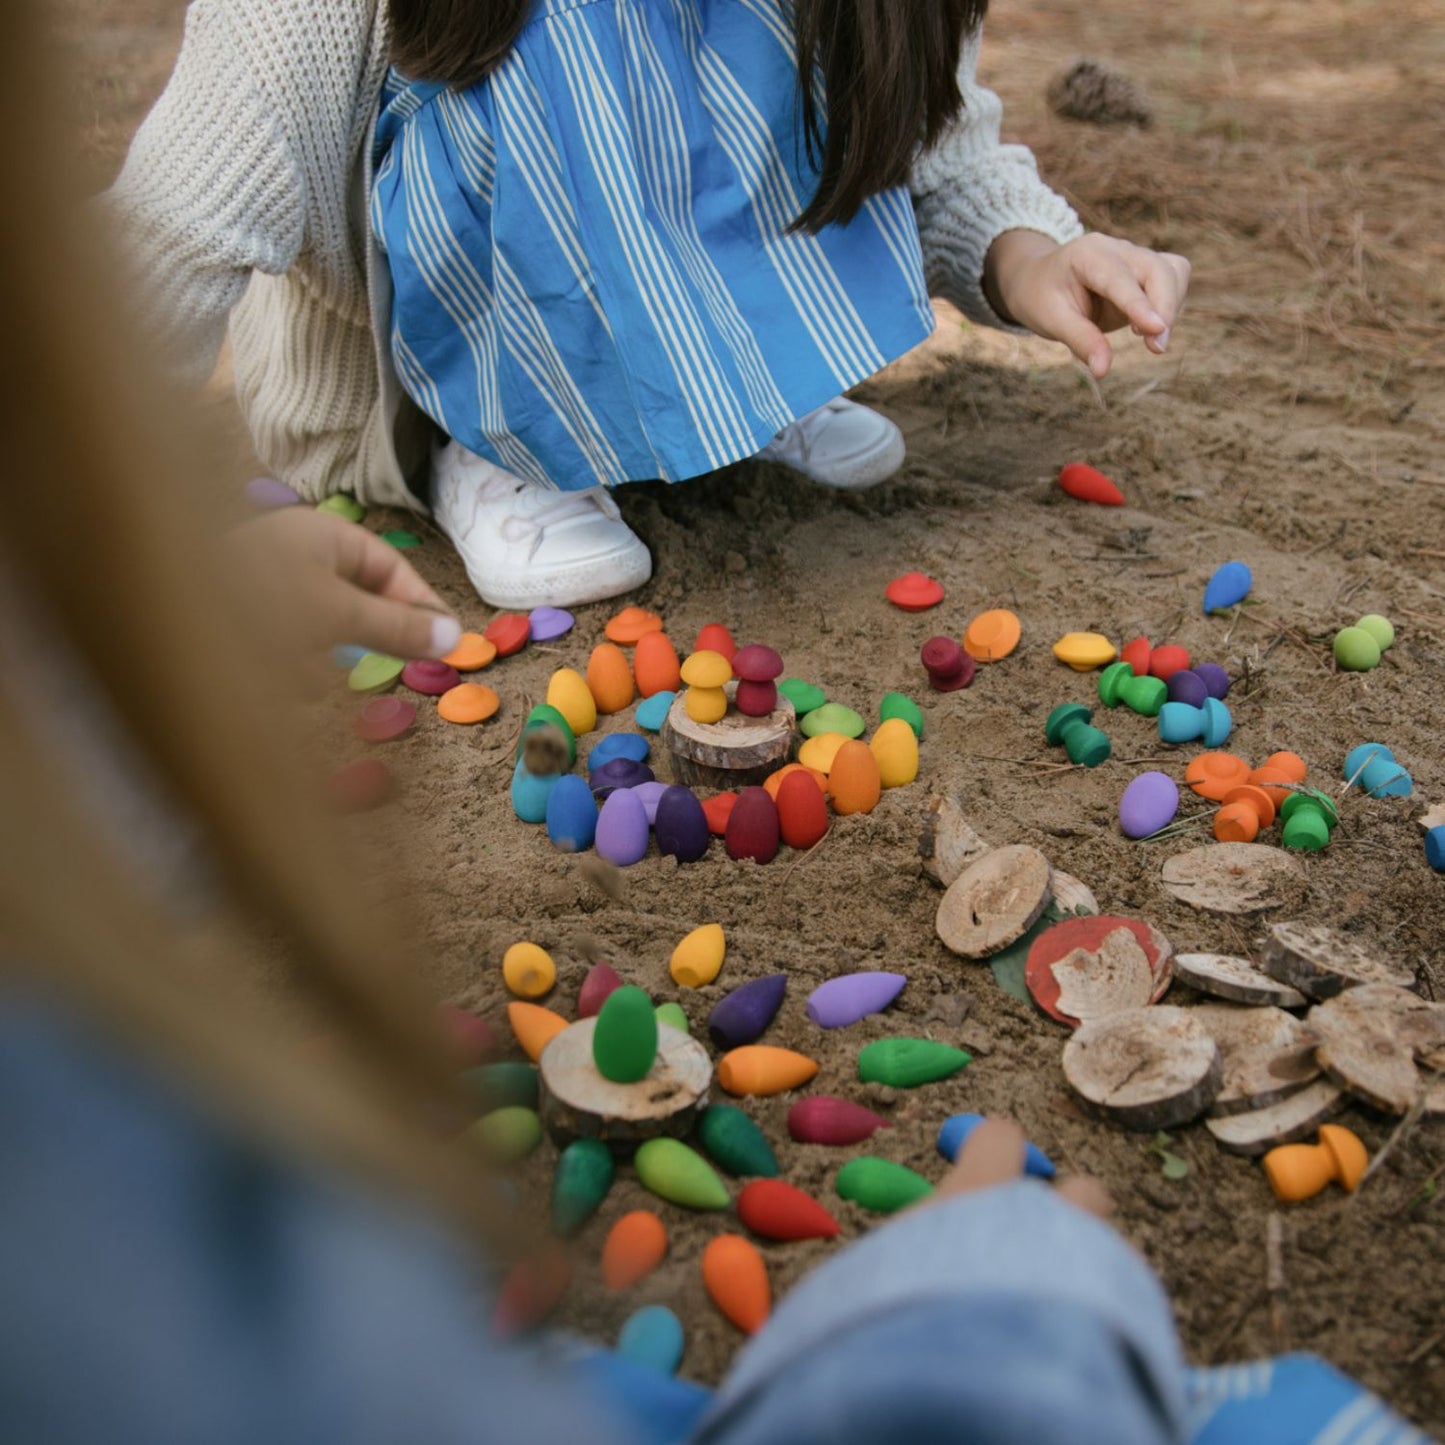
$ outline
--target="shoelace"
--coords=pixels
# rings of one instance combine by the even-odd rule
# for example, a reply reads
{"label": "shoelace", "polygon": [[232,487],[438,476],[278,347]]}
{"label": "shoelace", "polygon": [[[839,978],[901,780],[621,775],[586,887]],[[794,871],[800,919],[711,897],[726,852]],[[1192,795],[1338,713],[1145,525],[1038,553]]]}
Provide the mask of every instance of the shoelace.
{"label": "shoelace", "polygon": [[841,398],[826,403],[792,422],[780,430],[764,450],[769,453],[774,449],[791,450],[794,445],[804,461],[810,457],[813,439],[810,430],[827,415],[843,410],[846,404]]}
{"label": "shoelace", "polygon": [[477,512],[483,504],[510,503],[515,510],[509,511],[498,530],[508,542],[519,543],[531,536],[534,550],[547,526],[595,512],[610,520],[620,520],[620,511],[605,489],[600,487],[577,491],[556,491],[500,472],[479,483],[473,492],[471,525],[475,525]]}

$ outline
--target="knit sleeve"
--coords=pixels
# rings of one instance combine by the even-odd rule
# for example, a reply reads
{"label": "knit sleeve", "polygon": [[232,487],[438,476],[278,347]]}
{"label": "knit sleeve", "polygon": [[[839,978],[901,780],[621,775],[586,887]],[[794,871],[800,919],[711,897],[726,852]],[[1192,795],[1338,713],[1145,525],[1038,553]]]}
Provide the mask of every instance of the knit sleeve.
{"label": "knit sleeve", "polygon": [[277,275],[289,269],[301,250],[305,221],[305,187],[302,172],[241,46],[237,45],[225,0],[196,0],[188,14],[181,51],[168,85],[135,136],[121,174],[103,200],[119,224],[119,240],[143,324],[158,337],[175,373],[184,381],[202,382],[215,364],[230,312],[244,293],[254,269]]}
{"label": "knit sleeve", "polygon": [[1000,142],[1002,106],[997,95],[977,83],[976,72],[980,35],[977,30],[964,41],[958,76],[965,106],[958,119],[933,148],[918,155],[910,181],[930,293],[950,301],[975,322],[1018,331],[999,317],[983,293],[982,282],[985,255],[994,240],[1006,230],[1031,229],[1062,243],[1083,233],[1080,222],[1069,204],[1040,180],[1033,156],[1025,146]]}

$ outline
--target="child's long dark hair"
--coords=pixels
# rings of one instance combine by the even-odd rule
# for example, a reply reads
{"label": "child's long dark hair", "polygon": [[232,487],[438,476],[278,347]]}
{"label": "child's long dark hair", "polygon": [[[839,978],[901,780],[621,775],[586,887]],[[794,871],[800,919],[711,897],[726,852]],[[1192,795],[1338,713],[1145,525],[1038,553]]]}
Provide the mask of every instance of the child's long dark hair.
{"label": "child's long dark hair", "polygon": [[[962,38],[982,21],[988,0],[778,0],[795,25],[803,138],[821,171],[817,192],[794,224],[807,231],[852,219],[869,196],[906,181],[917,146],[934,143],[962,106],[956,75]],[[463,87],[482,79],[505,59],[532,10],[532,0],[391,0],[392,60],[407,75]],[[814,66],[820,67],[826,104],[826,125],[812,82]]]}

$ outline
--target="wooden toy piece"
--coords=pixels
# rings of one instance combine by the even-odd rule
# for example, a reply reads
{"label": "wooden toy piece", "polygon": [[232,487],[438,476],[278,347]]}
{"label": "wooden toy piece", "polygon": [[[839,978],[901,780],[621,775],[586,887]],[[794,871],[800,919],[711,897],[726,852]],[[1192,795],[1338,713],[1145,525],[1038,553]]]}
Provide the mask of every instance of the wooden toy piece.
{"label": "wooden toy piece", "polygon": [[[971,1134],[984,1120],[984,1116],[976,1113],[959,1113],[948,1118],[941,1127],[936,1142],[937,1151],[949,1162],[953,1163]],[[1048,1180],[1053,1179],[1057,1172],[1054,1165],[1043,1152],[1030,1142],[1025,1143],[1025,1174]]]}
{"label": "wooden toy piece", "polygon": [[775,802],[778,814],[781,841],[793,849],[806,850],[817,844],[827,832],[829,823],[825,793],[811,770],[800,767],[796,772],[784,778],[777,791]]}
{"label": "wooden toy piece", "polygon": [[401,683],[410,689],[427,696],[439,696],[460,683],[460,671],[444,662],[431,659],[417,659],[408,662],[401,672]]}
{"label": "wooden toy piece", "polygon": [[684,987],[701,988],[714,981],[720,972],[726,952],[726,937],[720,924],[708,923],[693,929],[675,946],[670,958],[669,971],[674,981]]}
{"label": "wooden toy piece", "polygon": [[334,493],[316,505],[315,511],[331,513],[351,522],[360,523],[366,515],[366,509],[350,495],[345,493]]}
{"label": "wooden toy piece", "polygon": [[1427,863],[1436,872],[1445,871],[1445,825],[1438,825],[1425,832],[1424,849]]}
{"label": "wooden toy piece", "polygon": [[779,1179],[770,1178],[753,1181],[743,1187],[737,1201],[739,1219],[754,1233],[768,1240],[787,1242],[819,1238],[834,1238],[842,1231],[840,1225],[821,1204],[797,1188]]}
{"label": "wooden toy piece", "polygon": [[615,1171],[612,1153],[608,1145],[596,1140],[577,1140],[566,1146],[559,1157],[553,1182],[551,1216],[553,1229],[563,1237],[575,1234],[598,1209],[611,1188]]}
{"label": "wooden toy piece", "polygon": [[726,791],[704,799],[701,804],[712,836],[725,836],[727,824],[740,795],[733,791]]}
{"label": "wooden toy piece", "polygon": [[1368,1152],[1357,1136],[1343,1126],[1327,1124],[1320,1128],[1318,1145],[1292,1144],[1273,1149],[1265,1155],[1263,1163],[1266,1175],[1276,1196],[1281,1202],[1292,1203],[1302,1202],[1321,1192],[1331,1181],[1338,1182],[1346,1193],[1353,1193],[1368,1167]]}
{"label": "wooden toy piece", "polygon": [[1272,926],[1261,951],[1261,965],[1270,976],[1293,987],[1311,999],[1324,1000],[1359,984],[1380,983],[1408,989],[1414,985],[1414,967],[1388,960],[1358,942],[1327,927],[1299,922],[1286,922]]}
{"label": "wooden toy piece", "polygon": [[897,717],[882,723],[868,744],[876,763],[881,786],[885,789],[908,785],[917,779],[919,768],[918,737],[910,723],[905,718]]}
{"label": "wooden toy piece", "polygon": [[271,510],[298,505],[301,499],[293,489],[277,479],[266,477],[256,477],[247,482],[243,490],[248,503],[259,510]]}
{"label": "wooden toy piece", "polygon": [[1160,679],[1147,675],[1122,680],[1119,689],[1120,700],[1132,711],[1141,716],[1157,717],[1167,699],[1167,684]]}
{"label": "wooden toy piece", "polygon": [[576,734],[561,711],[553,705],[544,702],[531,708],[524,721],[515,756],[525,762],[529,770],[538,775],[563,772],[572,767],[576,760]]}
{"label": "wooden toy piece", "polygon": [[534,1065],[511,1061],[506,1061],[477,1066],[463,1072],[461,1080],[468,1092],[484,1113],[506,1107],[517,1106],[536,1111],[539,1101],[539,1073]]}
{"label": "wooden toy piece", "polygon": [[1276,814],[1294,786],[1294,781],[1284,769],[1267,764],[1263,764],[1249,772],[1248,785],[1261,791],[1271,802]]}
{"label": "wooden toy piece", "polygon": [[487,1020],[461,1008],[445,1007],[438,1011],[439,1023],[458,1068],[474,1067],[483,1064],[499,1051],[500,1041],[495,1030]]}
{"label": "wooden toy piece", "polygon": [[832,767],[838,751],[848,739],[843,733],[827,732],[807,739],[799,748],[798,761],[811,772],[822,774],[826,790],[826,778]]}
{"label": "wooden toy piece", "polygon": [[1181,702],[1200,709],[1210,694],[1203,680],[1196,672],[1187,669],[1173,673],[1166,684],[1167,701]]}
{"label": "wooden toy piece", "polygon": [[530,773],[524,762],[519,761],[514,770],[510,792],[510,799],[516,816],[522,821],[534,824],[544,824],[552,792],[560,780],[560,776],[556,774],[538,776]]}
{"label": "wooden toy piece", "polygon": [[656,1058],[658,1047],[658,1026],[651,999],[641,988],[625,985],[610,994],[597,1015],[592,1042],[593,1058],[600,1075],[615,1083],[634,1083],[647,1076]]}
{"label": "wooden toy piece", "polygon": [[967,688],[974,679],[977,663],[952,637],[939,635],[928,639],[920,649],[920,659],[929,677],[930,686],[936,691],[946,692]]}
{"label": "wooden toy piece", "polygon": [[1205,1126],[1221,1148],[1228,1152],[1249,1157],[1259,1156],[1277,1145],[1305,1140],[1315,1133],[1321,1123],[1337,1114],[1347,1103],[1345,1091],[1332,1081],[1322,1079],[1272,1105],[1231,1115],[1205,1118]]}
{"label": "wooden toy piece", "polygon": [[1100,505],[1121,506],[1125,504],[1125,498],[1117,486],[1103,473],[1083,462],[1070,462],[1062,468],[1059,475],[1059,487],[1068,495],[1076,499]]}
{"label": "wooden toy piece", "polygon": [[628,867],[640,861],[647,853],[650,835],[644,804],[633,789],[623,788],[610,793],[603,803],[597,821],[594,845],[599,856],[618,867]]}
{"label": "wooden toy piece", "polygon": [[1305,1021],[1319,1037],[1317,1060],[1331,1080],[1374,1109],[1402,1117],[1420,1102],[1425,1117],[1445,1116],[1445,1080],[1440,1079],[1439,1064],[1445,1057],[1445,1004],[1429,1002],[1409,990],[1382,983],[1369,983],[1351,988],[1311,1010]]}
{"label": "wooden toy piece", "polygon": [[536,1329],[552,1314],[560,1303],[571,1281],[571,1267],[567,1252],[559,1247],[550,1247],[519,1260],[509,1273],[499,1291],[491,1322],[493,1336],[506,1339]]}
{"label": "wooden toy piece", "polygon": [[379,653],[366,652],[353,666],[348,676],[348,687],[351,691],[361,693],[376,693],[390,688],[400,676],[404,666],[403,660]]}
{"label": "wooden toy piece", "polygon": [[1123,690],[1126,683],[1133,679],[1135,675],[1129,663],[1121,660],[1112,663],[1102,669],[1096,684],[1097,696],[1106,707],[1113,708],[1118,706],[1124,701]]}
{"label": "wooden toy piece", "polygon": [[881,971],[864,971],[840,976],[824,982],[813,991],[806,1002],[806,1015],[813,1023],[828,1029],[848,1026],[869,1015],[882,1012],[899,996],[907,981],[904,974]]}
{"label": "wooden toy piece", "polygon": [[1175,1128],[1205,1113],[1218,1091],[1223,1073],[1219,1052],[1208,1031],[1191,1017],[1191,1011],[1167,1006],[1131,1009],[1083,1023],[1065,1045],[1062,1062],[1067,1083],[1088,1106],[1128,1129],[1151,1132]]}
{"label": "wooden toy piece", "polygon": [[808,738],[827,734],[839,734],[848,739],[860,738],[866,728],[866,722],[856,710],[836,702],[829,702],[810,712],[800,723],[800,729]]}
{"label": "wooden toy piece", "polygon": [[638,606],[632,605],[623,609],[608,621],[603,631],[608,641],[624,646],[635,645],[646,633],[662,631],[663,623],[660,615]]}
{"label": "wooden toy piece", "polygon": [[486,720],[495,715],[500,708],[500,699],[497,693],[490,688],[477,683],[461,683],[438,698],[437,709],[438,715],[448,722],[463,725],[472,725]]}
{"label": "wooden toy piece", "polygon": [[515,654],[524,648],[530,639],[530,619],[522,614],[502,614],[493,620],[484,631],[483,636],[496,647],[498,656],[505,657]]}
{"label": "wooden toy piece", "polygon": [[650,1210],[635,1210],[623,1215],[612,1227],[604,1244],[602,1259],[602,1271],[605,1284],[613,1291],[625,1289],[639,1282],[654,1270],[667,1253],[667,1231],[661,1219]]}
{"label": "wooden toy piece", "polygon": [[1381,658],[1381,650],[1377,641],[1370,631],[1356,626],[1343,628],[1335,634],[1333,645],[1333,654],[1338,665],[1346,671],[1368,671],[1379,665]]}
{"label": "wooden toy piece", "polygon": [[1395,630],[1392,623],[1381,614],[1368,614],[1359,618],[1354,626],[1368,633],[1375,641],[1381,653],[1385,652],[1393,645],[1395,638]]}
{"label": "wooden toy piece", "polygon": [[655,1370],[665,1376],[674,1375],[681,1361],[685,1347],[683,1327],[675,1313],[664,1305],[654,1304],[637,1309],[623,1324],[615,1348],[618,1356],[640,1366]]}
{"label": "wooden toy piece", "polygon": [[705,1151],[717,1165],[731,1175],[774,1179],[779,1173],[778,1161],[766,1137],[752,1119],[741,1110],[728,1105],[712,1105],[701,1111],[698,1120],[698,1139]]}
{"label": "wooden toy piece", "polygon": [[935,1188],[928,1180],[905,1166],[891,1161],[865,1156],[850,1161],[839,1170],[835,1180],[835,1190],[840,1197],[874,1213],[892,1214],[932,1194]]}
{"label": "wooden toy piece", "polygon": [[727,694],[723,688],[707,688],[694,686],[686,689],[682,698],[685,714],[693,722],[705,725],[715,724],[722,720],[727,712]]}
{"label": "wooden toy piece", "polygon": [[631,663],[620,647],[613,642],[603,642],[594,648],[589,658],[586,674],[586,681],[596,703],[598,714],[614,714],[630,706],[634,699],[635,689]]}
{"label": "wooden toy piece", "polygon": [[972,1062],[972,1056],[965,1051],[933,1040],[918,1038],[889,1037],[875,1041],[861,1049],[858,1058],[858,1074],[861,1081],[872,1082],[895,1088],[912,1088],[949,1078]]}
{"label": "wooden toy piece", "polygon": [[523,999],[535,999],[545,996],[554,987],[556,980],[556,967],[549,954],[535,943],[521,941],[510,946],[503,955],[502,968],[504,981],[511,992]]}
{"label": "wooden toy piece", "polygon": [[690,789],[679,786],[666,787],[660,796],[653,820],[654,832],[659,852],[664,856],[675,857],[681,862],[695,862],[705,855],[712,835],[707,817],[702,805]]}
{"label": "wooden toy piece", "polygon": [[1408,772],[1393,758],[1374,757],[1364,766],[1359,775],[1358,782],[1367,795],[1373,798],[1408,796],[1413,792],[1413,782]]}
{"label": "wooden toy piece", "polygon": [[879,708],[880,722],[885,724],[895,719],[901,719],[908,723],[920,743],[924,735],[925,723],[924,714],[916,702],[905,694],[895,691],[890,691],[883,696]]}
{"label": "wooden toy piece", "polygon": [[1185,771],[1185,782],[1195,793],[1212,801],[1221,802],[1226,792],[1250,780],[1251,769],[1245,760],[1228,753],[1213,751],[1200,754],[1190,760]]}
{"label": "wooden toy piece", "polygon": [[758,784],[788,760],[794,743],[796,717],[791,704],[780,696],[771,715],[754,718],[732,709],[709,724],[689,716],[686,692],[671,706],[661,734],[671,754],[675,780],[687,786],[731,790]]}
{"label": "wooden toy piece", "polygon": [[793,1103],[787,1115],[788,1132],[795,1142],[839,1146],[846,1146],[867,1140],[877,1129],[892,1127],[888,1120],[850,1100],[829,1096],[812,1096]]}
{"label": "wooden toy piece", "polygon": [[770,1096],[800,1087],[815,1076],[819,1067],[816,1061],[792,1050],[764,1045],[748,1045],[730,1051],[719,1060],[717,1067],[717,1081],[724,1090],[736,1096]]}
{"label": "wooden toy piece", "polygon": [[1241,804],[1256,814],[1261,829],[1267,828],[1274,823],[1276,815],[1276,806],[1268,792],[1250,783],[1239,785],[1225,793],[1222,802],[1227,806]]}
{"label": "wooden toy piece", "polygon": [[827,699],[822,689],[799,678],[784,678],[778,685],[779,691],[792,705],[799,719],[819,707],[823,706]]}
{"label": "wooden toy piece", "polygon": [[1227,697],[1231,686],[1231,680],[1226,670],[1218,664],[1210,662],[1200,662],[1193,665],[1192,671],[1204,684],[1208,695],[1222,701]]}
{"label": "wooden toy piece", "polygon": [[767,1321],[771,1308],[771,1294],[765,1263],[756,1248],[739,1234],[724,1234],[713,1239],[705,1249],[702,1259],[702,1275],[707,1292],[723,1315],[732,1323],[748,1334],[755,1333]]}
{"label": "wooden toy piece", "polygon": [[1212,843],[1171,856],[1163,864],[1159,881],[1166,892],[1190,906],[1216,913],[1243,915],[1279,907],[1303,897],[1306,879],[1298,862],[1280,849],[1256,843]]}
{"label": "wooden toy piece", "polygon": [[751,644],[740,649],[732,659],[733,675],[738,681],[735,702],[740,712],[749,717],[768,717],[776,710],[778,703],[778,692],[775,680],[783,672],[783,662],[776,650],[761,644]]}
{"label": "wooden toy piece", "polygon": [[1048,744],[1064,747],[1071,761],[1076,765],[1088,767],[1097,766],[1108,759],[1111,749],[1110,740],[1102,731],[1089,725],[1093,710],[1081,704],[1062,704],[1051,711],[1045,723],[1045,737]]}
{"label": "wooden toy piece", "polygon": [[979,663],[995,662],[1009,656],[1018,645],[1021,634],[1021,626],[1017,615],[1005,609],[994,609],[980,614],[969,623],[963,638],[963,649]]}
{"label": "wooden toy piece", "polygon": [[659,732],[665,724],[668,713],[679,695],[677,690],[664,690],[647,697],[639,704],[634,713],[634,720],[639,727],[651,732]]}
{"label": "wooden toy piece", "polygon": [[721,689],[732,677],[732,662],[719,653],[704,650],[692,652],[682,663],[680,669],[680,679],[689,686],[707,689]]}
{"label": "wooden toy piece", "polygon": [[402,736],[414,725],[417,714],[416,704],[405,699],[391,696],[381,696],[370,699],[358,714],[353,724],[353,730],[358,738],[368,742],[378,743],[393,740]]}
{"label": "wooden toy piece", "polygon": [[581,674],[570,668],[563,668],[556,671],[549,680],[546,693],[546,703],[557,710],[562,715],[574,737],[590,731],[596,727],[597,721],[596,701]]}
{"label": "wooden toy piece", "polygon": [[1146,838],[1166,827],[1178,813],[1180,798],[1178,786],[1167,774],[1157,771],[1147,771],[1135,777],[1125,789],[1119,804],[1119,821],[1125,836],[1134,839]]}
{"label": "wooden toy piece", "polygon": [[1053,655],[1076,671],[1092,671],[1108,664],[1116,658],[1117,650],[1109,640],[1101,634],[1090,632],[1072,632],[1066,634],[1053,645]]}
{"label": "wooden toy piece", "polygon": [[560,1015],[539,1005],[525,1002],[508,1003],[508,1019],[514,1033],[523,1050],[533,1062],[538,1062],[543,1051],[553,1038],[568,1027],[568,1021]]}
{"label": "wooden toy piece", "polygon": [[348,813],[368,811],[383,804],[393,796],[395,789],[395,777],[389,767],[378,758],[366,757],[357,760],[333,773],[326,781],[325,795],[328,805],[337,812]]}
{"label": "wooden toy piece", "polygon": [[456,647],[441,660],[461,672],[470,672],[480,670],[490,664],[497,656],[496,645],[481,634],[473,632],[463,632]]}
{"label": "wooden toy piece", "polygon": [[694,648],[694,652],[709,651],[722,655],[730,664],[737,651],[737,645],[727,627],[723,624],[714,622],[707,624],[700,630]]}
{"label": "wooden toy piece", "polygon": [[914,571],[903,574],[893,579],[885,588],[885,598],[902,611],[917,612],[928,610],[942,601],[945,595],[943,587],[934,579],[922,573]]}
{"label": "wooden toy piece", "polygon": [[492,1164],[502,1167],[524,1160],[541,1143],[542,1131],[539,1117],[533,1109],[521,1106],[507,1106],[489,1112],[469,1128],[468,1135],[480,1148]]}
{"label": "wooden toy piece", "polygon": [[1207,614],[1226,610],[1237,605],[1247,597],[1252,588],[1252,574],[1248,564],[1238,561],[1230,561],[1221,565],[1210,578],[1203,595],[1203,611]]}
{"label": "wooden toy piece", "polygon": [[1243,803],[1231,803],[1221,807],[1215,814],[1212,825],[1213,835],[1219,842],[1252,843],[1258,835],[1261,825],[1259,812]]}
{"label": "wooden toy piece", "polygon": [[608,996],[623,985],[623,980],[609,963],[599,960],[592,965],[585,978],[579,993],[576,1015],[579,1020],[596,1016]]}
{"label": "wooden toy piece", "polygon": [[834,812],[840,816],[872,812],[881,797],[882,786],[878,761],[871,748],[856,739],[850,739],[839,748],[829,772],[827,790]]}
{"label": "wooden toy piece", "polygon": [[673,1001],[668,1001],[657,1006],[655,1012],[660,1026],[670,1027],[684,1034],[690,1033],[690,1024],[687,1016],[679,1004]]}
{"label": "wooden toy piece", "polygon": [[1172,944],[1147,922],[1118,916],[1102,915],[1066,919],[1041,933],[1030,948],[1026,968],[1026,982],[1032,998],[1045,1013],[1070,1026],[1151,1005],[1164,995],[1172,978]]}
{"label": "wooden toy piece", "polygon": [[1152,647],[1150,641],[1147,637],[1140,636],[1133,639],[1121,648],[1120,659],[1128,664],[1137,676],[1148,675]]}
{"label": "wooden toy piece", "polygon": [[1047,859],[1037,850],[1025,845],[1012,845],[987,852],[950,883],[936,913],[936,932],[949,950],[966,958],[982,960],[1019,938],[1042,913],[1050,898],[1051,872]]}
{"label": "wooden toy piece", "polygon": [[731,1201],[726,1188],[712,1167],[694,1150],[674,1138],[660,1137],[647,1140],[640,1145],[634,1158],[634,1166],[639,1180],[650,1192],[672,1203],[696,1210],[726,1209]]}
{"label": "wooden toy piece", "polygon": [[1174,970],[1178,979],[1200,992],[1241,1004],[1260,1006],[1271,1005],[1282,1008],[1304,1008],[1309,1001],[1297,990],[1272,978],[1245,959],[1217,954],[1191,953],[1174,955]]}
{"label": "wooden toy piece", "polygon": [[777,854],[781,839],[780,820],[776,806],[762,786],[750,786],[742,789],[728,819],[723,841],[728,855],[735,860],[747,858],[763,864],[770,862]]}
{"label": "wooden toy piece", "polygon": [[1158,712],[1158,728],[1160,739],[1171,744],[1200,739],[1207,748],[1218,748],[1227,740],[1232,730],[1232,716],[1226,705],[1213,698],[1206,698],[1202,706],[1194,707],[1184,703],[1165,702]]}
{"label": "wooden toy piece", "polygon": [[1151,675],[1166,682],[1173,673],[1190,667],[1190,655],[1187,649],[1179,645],[1167,644],[1151,649],[1148,670]]}
{"label": "wooden toy piece", "polygon": [[557,640],[571,631],[575,624],[575,618],[571,612],[565,609],[545,606],[532,609],[528,616],[531,638],[535,642],[542,643]]}
{"label": "wooden toy piece", "polygon": [[1191,1015],[1207,1029],[1220,1051],[1223,1082],[1210,1108],[1211,1115],[1222,1116],[1268,1107],[1309,1086],[1322,1075],[1314,1055],[1318,1038],[1312,1029],[1281,1009],[1217,1003],[1193,1008]]}
{"label": "wooden toy piece", "polygon": [[680,661],[676,650],[666,634],[660,631],[649,631],[637,640],[633,658],[633,669],[638,695],[644,699],[665,691],[677,691],[681,686]]}
{"label": "wooden toy piece", "polygon": [[960,803],[953,796],[937,794],[927,799],[920,810],[920,827],[918,851],[924,873],[932,881],[946,888],[960,876],[964,870],[991,849],[969,822]]}
{"label": "wooden toy piece", "polygon": [[708,1016],[707,1027],[709,1036],[716,1048],[725,1051],[752,1043],[764,1033],[780,1007],[786,990],[787,974],[779,973],[749,981],[734,989],[716,1004]]}

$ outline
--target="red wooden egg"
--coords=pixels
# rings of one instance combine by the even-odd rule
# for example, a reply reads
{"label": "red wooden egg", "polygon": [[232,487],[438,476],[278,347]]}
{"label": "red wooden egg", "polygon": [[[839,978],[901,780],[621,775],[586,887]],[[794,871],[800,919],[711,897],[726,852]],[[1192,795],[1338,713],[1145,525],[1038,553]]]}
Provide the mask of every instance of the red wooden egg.
{"label": "red wooden egg", "polygon": [[1059,476],[1059,483],[1063,491],[1077,499],[1103,505],[1124,505],[1125,499],[1118,487],[1106,476],[1096,469],[1082,462],[1071,462],[1063,467]]}
{"label": "red wooden egg", "polygon": [[728,823],[739,796],[737,792],[722,792],[703,801],[702,806],[710,833],[715,836],[725,836]]}
{"label": "red wooden egg", "polygon": [[1152,649],[1149,661],[1149,674],[1166,681],[1176,672],[1190,669],[1190,655],[1187,649],[1179,645],[1169,644]]}
{"label": "red wooden egg", "polygon": [[823,1206],[802,1191],[779,1179],[759,1179],[746,1184],[739,1194],[736,1203],[739,1218],[754,1233],[768,1240],[785,1241],[835,1237],[840,1231],[840,1225]]}
{"label": "red wooden egg", "polygon": [[595,1016],[611,993],[623,985],[623,981],[611,965],[603,961],[597,961],[591,968],[585,978],[579,994],[576,1014],[578,1019],[582,1019]]}
{"label": "red wooden egg", "polygon": [[1120,651],[1120,659],[1128,663],[1137,677],[1148,674],[1151,651],[1151,645],[1148,637],[1140,636],[1127,643]]}
{"label": "red wooden egg", "polygon": [[824,793],[810,772],[800,767],[783,778],[776,795],[781,840],[790,847],[797,849],[811,848],[824,836],[828,827],[828,811]]}
{"label": "red wooden egg", "polygon": [[777,854],[780,841],[779,817],[776,805],[763,787],[747,787],[741,791],[728,819],[724,836],[726,850],[733,859],[753,858],[760,863],[770,862]]}
{"label": "red wooden egg", "polygon": [[699,632],[693,651],[709,651],[718,653],[731,662],[737,653],[737,645],[728,629],[722,624],[714,622],[706,625]]}

